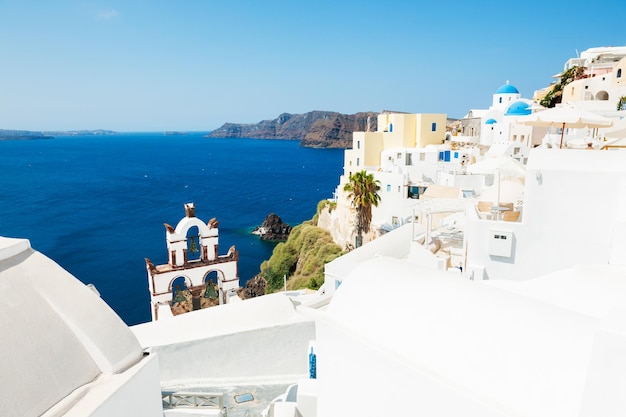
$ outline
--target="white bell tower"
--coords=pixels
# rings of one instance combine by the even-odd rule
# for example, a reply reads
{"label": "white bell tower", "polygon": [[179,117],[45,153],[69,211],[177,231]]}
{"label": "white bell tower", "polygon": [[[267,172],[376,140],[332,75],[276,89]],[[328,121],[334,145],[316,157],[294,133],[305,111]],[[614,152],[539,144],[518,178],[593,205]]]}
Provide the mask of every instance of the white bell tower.
{"label": "white bell tower", "polygon": [[218,255],[218,223],[214,217],[206,224],[195,216],[195,205],[188,202],[185,206],[185,217],[180,220],[175,228],[165,223],[168,263],[163,265],[155,265],[147,258],[145,259],[151,300],[152,321],[199,309],[228,303],[233,297],[237,297],[239,287],[238,266],[238,252],[233,245],[226,255]]}

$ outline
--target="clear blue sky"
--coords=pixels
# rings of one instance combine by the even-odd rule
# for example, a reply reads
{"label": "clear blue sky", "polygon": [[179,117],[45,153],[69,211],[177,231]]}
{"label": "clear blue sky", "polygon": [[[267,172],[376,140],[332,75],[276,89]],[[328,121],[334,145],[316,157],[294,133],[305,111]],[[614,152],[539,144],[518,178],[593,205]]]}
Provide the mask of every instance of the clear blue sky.
{"label": "clear blue sky", "polygon": [[238,1],[234,0],[160,1],[56,1],[0,0],[0,128],[37,130],[108,129],[122,131],[213,130],[225,122],[252,123],[277,117],[281,112],[302,113],[313,110],[326,110],[346,113],[387,110],[442,113],[461,118],[470,108],[487,108],[491,103],[491,94],[508,79],[528,99],[534,91],[547,85],[569,57],[592,46],[626,46],[626,0],[610,0],[598,3],[570,1],[432,1],[423,6],[417,1]]}

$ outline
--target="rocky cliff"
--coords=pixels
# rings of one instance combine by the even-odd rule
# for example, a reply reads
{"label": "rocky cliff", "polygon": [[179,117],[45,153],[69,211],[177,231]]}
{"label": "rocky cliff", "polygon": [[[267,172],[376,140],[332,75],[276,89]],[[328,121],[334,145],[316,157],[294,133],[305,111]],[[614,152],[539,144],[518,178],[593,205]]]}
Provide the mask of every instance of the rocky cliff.
{"label": "rocky cliff", "polygon": [[284,113],[272,120],[265,120],[255,124],[239,124],[227,123],[210,133],[206,137],[227,138],[245,138],[266,139],[301,140],[301,146],[312,147],[349,148],[352,144],[352,131],[367,131],[369,118],[369,131],[376,131],[377,113],[373,112],[364,112],[348,115],[335,112],[319,111],[313,111],[303,114],[294,114]]}

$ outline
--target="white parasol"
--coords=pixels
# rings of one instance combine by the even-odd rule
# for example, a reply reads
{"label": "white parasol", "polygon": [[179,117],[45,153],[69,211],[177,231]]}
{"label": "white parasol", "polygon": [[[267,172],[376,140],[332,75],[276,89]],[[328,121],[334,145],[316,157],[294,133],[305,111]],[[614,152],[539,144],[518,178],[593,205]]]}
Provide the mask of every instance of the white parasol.
{"label": "white parasol", "polygon": [[603,117],[591,112],[571,107],[556,107],[537,112],[527,116],[520,117],[517,122],[525,125],[547,127],[562,127],[560,149],[562,146],[565,128],[597,128],[610,127],[613,123],[610,119]]}
{"label": "white parasol", "polygon": [[475,163],[468,166],[466,172],[472,174],[500,174],[505,176],[524,177],[526,170],[524,165],[510,156],[500,155],[491,157],[487,157]]}

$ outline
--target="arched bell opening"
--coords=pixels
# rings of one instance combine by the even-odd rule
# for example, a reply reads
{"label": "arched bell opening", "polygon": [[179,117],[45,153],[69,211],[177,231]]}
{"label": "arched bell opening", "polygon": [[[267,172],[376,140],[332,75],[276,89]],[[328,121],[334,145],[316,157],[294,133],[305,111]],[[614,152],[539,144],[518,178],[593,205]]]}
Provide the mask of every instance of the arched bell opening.
{"label": "arched bell opening", "polygon": [[186,237],[187,243],[187,262],[195,261],[201,259],[202,250],[201,246],[199,230],[197,226],[191,226],[187,231]]}
{"label": "arched bell opening", "polygon": [[175,315],[191,311],[192,307],[192,296],[190,290],[190,282],[185,276],[180,276],[171,281],[170,290],[172,295],[171,304],[173,314]]}
{"label": "arched bell opening", "polygon": [[203,308],[219,305],[219,281],[223,278],[223,274],[219,271],[215,270],[211,270],[205,275],[203,280],[204,284],[204,288],[202,293],[202,297],[201,304]]}

